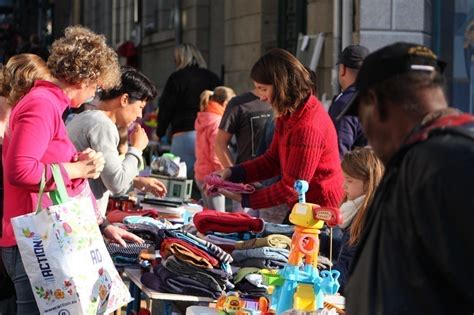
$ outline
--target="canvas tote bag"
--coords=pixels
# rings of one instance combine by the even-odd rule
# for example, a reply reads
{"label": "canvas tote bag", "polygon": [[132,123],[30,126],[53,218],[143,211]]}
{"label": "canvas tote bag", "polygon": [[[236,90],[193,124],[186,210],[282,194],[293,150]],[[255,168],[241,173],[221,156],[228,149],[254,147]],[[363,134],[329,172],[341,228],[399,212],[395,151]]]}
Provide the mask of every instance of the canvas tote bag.
{"label": "canvas tote bag", "polygon": [[41,210],[41,199],[45,185],[44,172],[42,179],[36,212],[11,219],[17,243],[25,269],[30,281],[39,310],[43,314],[73,315],[80,314],[100,314],[109,313],[130,302],[131,298],[128,290],[119,275],[106,249],[103,238],[99,229],[92,201],[90,197],[78,197],[70,198],[67,193],[59,167],[51,164],[54,179],[57,189],[49,193],[54,205]]}

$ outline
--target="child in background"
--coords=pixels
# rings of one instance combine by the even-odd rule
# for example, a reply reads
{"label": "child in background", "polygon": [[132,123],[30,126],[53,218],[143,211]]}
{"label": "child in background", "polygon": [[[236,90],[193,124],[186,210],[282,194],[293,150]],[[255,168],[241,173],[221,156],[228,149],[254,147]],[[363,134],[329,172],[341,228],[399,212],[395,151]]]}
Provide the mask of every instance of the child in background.
{"label": "child in background", "polygon": [[203,190],[205,176],[223,168],[223,167],[216,155],[215,150],[215,141],[218,130],[219,124],[223,115],[226,106],[230,99],[235,96],[234,91],[228,87],[220,86],[214,89],[214,91],[206,90],[201,93],[200,100],[200,110],[195,121],[196,139],[195,149],[196,155],[196,161],[194,167],[196,183],[201,193],[205,208],[221,211],[225,211],[225,199],[224,195],[207,196]]}
{"label": "child in background", "polygon": [[342,247],[337,261],[333,267],[341,273],[339,280],[342,293],[345,284],[348,278],[353,256],[356,250],[364,227],[363,225],[368,208],[371,203],[377,187],[382,177],[384,169],[382,162],[376,156],[373,150],[369,147],[363,147],[346,153],[343,158],[342,165],[344,180],[344,189],[346,196],[340,208],[343,217],[343,221],[340,226],[343,232],[342,241]]}

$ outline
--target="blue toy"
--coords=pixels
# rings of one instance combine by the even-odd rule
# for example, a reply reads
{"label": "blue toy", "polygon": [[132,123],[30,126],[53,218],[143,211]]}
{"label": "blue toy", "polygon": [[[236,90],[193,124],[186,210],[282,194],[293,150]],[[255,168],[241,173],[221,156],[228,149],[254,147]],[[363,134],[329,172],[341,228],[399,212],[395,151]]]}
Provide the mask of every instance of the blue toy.
{"label": "blue toy", "polygon": [[305,202],[305,194],[308,189],[308,182],[299,180],[295,182],[294,188],[298,193],[299,201],[293,208],[289,218],[291,223],[295,224],[295,231],[293,235],[288,263],[278,274],[270,271],[263,273],[265,280],[272,289],[270,308],[280,314],[291,309],[309,312],[323,308],[324,294],[335,294],[339,288],[338,278],[340,273],[336,270],[330,271],[323,271],[320,276],[317,266],[317,261],[319,250],[319,233],[325,221],[330,227],[341,223],[342,219],[339,209],[335,208],[322,208],[317,205]]}

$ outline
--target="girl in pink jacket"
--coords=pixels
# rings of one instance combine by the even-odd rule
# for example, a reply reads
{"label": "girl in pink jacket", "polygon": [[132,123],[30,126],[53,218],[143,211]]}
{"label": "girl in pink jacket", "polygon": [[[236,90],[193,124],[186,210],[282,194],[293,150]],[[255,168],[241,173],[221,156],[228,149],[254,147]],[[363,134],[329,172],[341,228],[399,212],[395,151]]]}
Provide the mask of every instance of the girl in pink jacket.
{"label": "girl in pink jacket", "polygon": [[226,106],[230,99],[235,96],[234,91],[228,87],[220,86],[214,89],[214,91],[206,90],[201,93],[200,100],[200,110],[195,121],[196,139],[195,147],[196,161],[194,166],[195,174],[195,180],[197,185],[200,189],[205,208],[221,211],[225,211],[225,198],[223,195],[207,196],[203,189],[205,176],[223,168],[216,155],[215,150],[215,140],[219,125]]}

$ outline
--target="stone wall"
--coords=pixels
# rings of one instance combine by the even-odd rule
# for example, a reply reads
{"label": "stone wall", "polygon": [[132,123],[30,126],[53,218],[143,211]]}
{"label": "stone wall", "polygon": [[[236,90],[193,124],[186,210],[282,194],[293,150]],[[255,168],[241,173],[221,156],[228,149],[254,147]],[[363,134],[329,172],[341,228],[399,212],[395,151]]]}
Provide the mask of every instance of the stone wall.
{"label": "stone wall", "polygon": [[225,4],[224,23],[225,27],[224,44],[225,68],[225,84],[234,89],[238,94],[252,89],[253,87],[250,77],[250,70],[253,65],[267,49],[271,48],[276,46],[277,10],[277,1],[267,0],[242,0],[236,1],[230,0],[226,0]]}
{"label": "stone wall", "polygon": [[360,13],[359,21],[356,25],[356,29],[360,34],[360,43],[373,50],[397,41],[406,41],[418,43],[429,46],[431,45],[432,19],[432,1],[428,0],[358,0]]}

